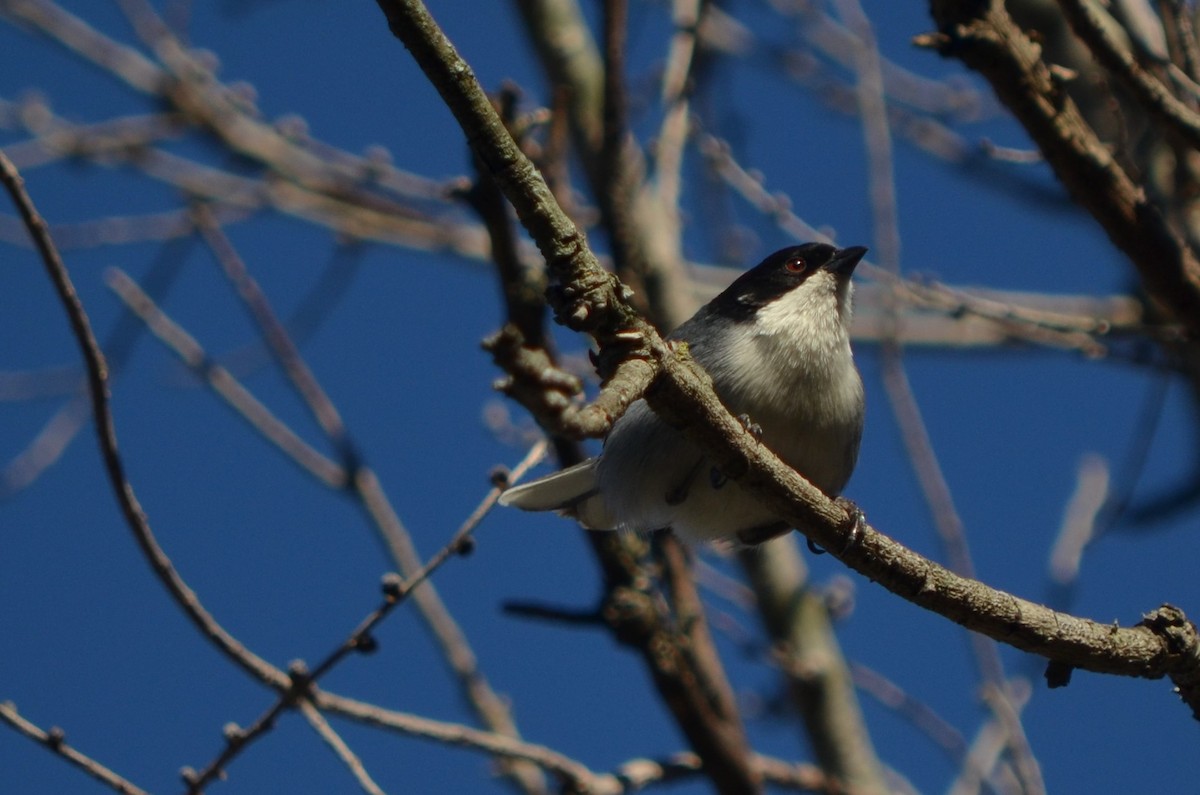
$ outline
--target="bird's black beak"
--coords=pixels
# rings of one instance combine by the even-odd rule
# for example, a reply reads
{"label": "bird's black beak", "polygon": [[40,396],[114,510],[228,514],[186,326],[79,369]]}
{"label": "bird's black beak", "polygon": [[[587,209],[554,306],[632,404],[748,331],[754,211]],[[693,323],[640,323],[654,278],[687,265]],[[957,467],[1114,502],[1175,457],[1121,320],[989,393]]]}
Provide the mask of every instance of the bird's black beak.
{"label": "bird's black beak", "polygon": [[838,249],[825,267],[829,270],[842,277],[849,278],[857,265],[868,251],[867,247],[856,246]]}
{"label": "bird's black beak", "polygon": [[826,268],[844,279],[849,279],[859,261],[866,255],[866,246],[849,246],[835,252],[832,259],[826,263]]}

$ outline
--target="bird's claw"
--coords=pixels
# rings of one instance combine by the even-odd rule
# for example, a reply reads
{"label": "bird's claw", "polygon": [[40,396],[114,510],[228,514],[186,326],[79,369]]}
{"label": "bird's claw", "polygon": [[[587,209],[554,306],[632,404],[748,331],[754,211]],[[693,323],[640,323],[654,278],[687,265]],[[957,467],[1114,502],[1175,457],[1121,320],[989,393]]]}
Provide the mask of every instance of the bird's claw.
{"label": "bird's claw", "polygon": [[752,421],[748,414],[745,413],[738,415],[737,419],[748,433],[753,436],[756,442],[761,442],[763,431],[760,425]]}
{"label": "bird's claw", "polygon": [[844,555],[852,549],[862,538],[866,524],[864,512],[852,501],[843,497],[837,497],[834,502],[852,518],[853,523],[840,551],[840,555]]}
{"label": "bird's claw", "polygon": [[[754,438],[756,442],[761,442],[762,433],[762,428],[758,424],[753,422],[748,414],[743,413],[736,418],[746,431]],[[710,484],[713,490],[718,490],[722,488],[728,480],[727,476],[714,466],[710,471]]]}
{"label": "bird's claw", "polygon": [[[853,518],[853,523],[839,552],[838,558],[844,556],[858,543],[863,534],[863,529],[866,525],[864,512],[852,501],[842,497],[837,497],[834,502],[849,516]],[[821,547],[810,539],[806,539],[808,548],[813,554],[818,555],[826,554],[828,550]]]}

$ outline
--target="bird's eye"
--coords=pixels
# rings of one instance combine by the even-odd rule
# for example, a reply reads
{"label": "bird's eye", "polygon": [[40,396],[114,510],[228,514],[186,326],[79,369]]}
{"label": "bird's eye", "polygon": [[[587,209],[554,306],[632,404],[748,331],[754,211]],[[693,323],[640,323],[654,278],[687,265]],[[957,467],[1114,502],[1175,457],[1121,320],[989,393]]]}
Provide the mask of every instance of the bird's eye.
{"label": "bird's eye", "polygon": [[785,267],[787,271],[794,273],[803,273],[807,267],[807,261],[802,257],[794,257],[786,261]]}

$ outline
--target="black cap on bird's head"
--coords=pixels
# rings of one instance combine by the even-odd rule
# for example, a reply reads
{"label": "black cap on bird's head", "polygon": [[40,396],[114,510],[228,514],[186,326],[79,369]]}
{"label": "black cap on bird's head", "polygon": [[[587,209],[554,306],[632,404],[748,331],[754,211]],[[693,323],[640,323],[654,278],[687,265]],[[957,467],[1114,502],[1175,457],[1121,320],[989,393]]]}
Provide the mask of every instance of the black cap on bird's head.
{"label": "black cap on bird's head", "polygon": [[753,268],[744,273],[709,305],[718,313],[736,320],[749,320],[760,309],[805,283],[812,275],[821,271],[832,273],[841,285],[848,281],[854,269],[867,251],[866,247],[857,246],[840,249],[826,243],[808,243],[784,248],[770,255]]}

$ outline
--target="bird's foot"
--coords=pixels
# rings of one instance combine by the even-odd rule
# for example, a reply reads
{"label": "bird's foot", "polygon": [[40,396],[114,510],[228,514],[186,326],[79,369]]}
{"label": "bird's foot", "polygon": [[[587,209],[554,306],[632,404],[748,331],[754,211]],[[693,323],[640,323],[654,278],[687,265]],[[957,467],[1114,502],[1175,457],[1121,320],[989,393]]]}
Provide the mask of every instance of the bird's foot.
{"label": "bird's foot", "polygon": [[852,519],[852,525],[843,544],[840,555],[844,555],[857,545],[863,536],[866,525],[865,514],[854,502],[843,497],[837,497],[834,502]]}
{"label": "bird's foot", "polygon": [[[761,426],[751,420],[748,414],[741,414],[737,418],[747,432],[754,438],[756,442],[761,442],[762,433],[763,433]],[[713,490],[720,490],[727,482],[729,478],[715,466],[710,469],[710,484]]]}
{"label": "bird's foot", "polygon": [[756,442],[761,442],[763,431],[760,425],[752,421],[748,414],[743,413],[738,415],[737,419],[748,433],[753,436]]}
{"label": "bird's foot", "polygon": [[[839,496],[834,502],[852,519],[853,523],[847,536],[841,547],[838,557],[844,556],[858,543],[862,536],[865,525],[865,514],[853,501]],[[824,549],[808,538],[807,545],[810,552],[817,555],[826,554],[828,550]]]}

